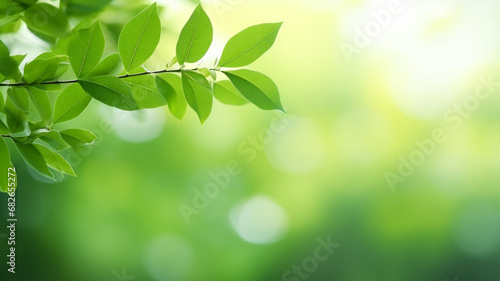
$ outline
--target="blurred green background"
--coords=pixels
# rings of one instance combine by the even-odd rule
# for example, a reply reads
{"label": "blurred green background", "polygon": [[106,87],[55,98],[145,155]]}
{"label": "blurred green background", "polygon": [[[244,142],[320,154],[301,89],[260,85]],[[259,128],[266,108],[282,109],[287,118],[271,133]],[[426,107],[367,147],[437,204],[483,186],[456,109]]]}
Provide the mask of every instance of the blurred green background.
{"label": "blurred green background", "polygon": [[[167,108],[130,113],[120,112],[93,101],[84,115],[67,125],[91,129],[99,137],[94,146],[83,152],[65,154],[79,176],[56,183],[45,182],[15,156],[19,180],[17,195],[17,272],[14,278],[3,270],[1,280],[52,281],[127,280],[147,281],[194,280],[337,280],[348,281],[381,280],[387,281],[500,280],[500,87],[486,99],[470,103],[481,78],[499,80],[499,1],[402,1],[399,13],[390,14],[378,32],[372,21],[391,5],[392,0],[208,0],[202,2],[213,23],[215,34],[211,57],[219,55],[226,41],[235,33],[253,24],[285,21],[274,47],[250,68],[266,73],[278,84],[287,114],[261,111],[254,106],[232,107],[216,103],[212,115],[202,127],[191,110],[181,122],[172,117]],[[179,0],[159,1],[163,31],[161,42],[147,69],[160,69],[173,57],[178,34],[197,3]],[[151,1],[115,0],[94,16],[106,23],[107,49],[111,53],[122,25]],[[386,178],[387,172],[397,173],[402,161],[421,150],[416,143],[429,139],[437,127],[446,132],[446,142],[437,144],[412,172],[392,189]],[[179,206],[192,205],[197,193],[215,181],[211,175],[220,173],[236,162],[239,170],[209,203],[186,221]],[[1,37],[14,54],[28,53],[29,60],[50,47],[26,31]],[[341,245],[323,261],[312,261],[319,239],[328,239]],[[2,222],[6,217],[6,195],[0,195]],[[2,253],[0,261],[5,267],[5,237],[0,236]],[[457,106],[465,103],[466,111],[457,122]],[[308,268],[302,276],[293,272],[294,265]],[[374,36],[359,35],[365,28],[373,28]],[[346,58],[345,46],[358,48]],[[365,39],[363,47],[355,42]]]}

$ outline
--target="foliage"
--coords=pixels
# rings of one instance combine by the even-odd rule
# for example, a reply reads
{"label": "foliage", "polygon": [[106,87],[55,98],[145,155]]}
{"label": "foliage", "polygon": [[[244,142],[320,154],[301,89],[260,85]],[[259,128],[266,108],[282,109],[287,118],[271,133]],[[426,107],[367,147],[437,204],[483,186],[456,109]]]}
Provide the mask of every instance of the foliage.
{"label": "foliage", "polygon": [[[148,72],[143,66],[156,50],[160,41],[161,25],[156,3],[143,10],[124,25],[119,35],[117,52],[103,58],[107,40],[100,21],[92,22],[86,17],[70,30],[70,17],[86,15],[100,10],[111,1],[98,1],[61,0],[59,7],[33,0],[14,0],[0,3],[0,33],[14,33],[23,22],[33,34],[50,43],[53,50],[41,54],[31,61],[23,63],[26,55],[12,55],[8,47],[0,39],[0,144],[1,160],[0,190],[5,192],[7,188],[7,168],[12,166],[9,149],[5,140],[10,139],[26,163],[43,176],[54,179],[54,172],[75,176],[73,168],[59,153],[66,149],[79,149],[94,142],[96,137],[92,132],[82,129],[58,129],[59,124],[76,118],[84,111],[92,99],[122,110],[137,110],[167,105],[173,115],[181,120],[185,114],[188,105],[195,111],[202,123],[210,116],[214,96],[222,103],[233,105],[243,105],[251,102],[263,110],[282,109],[277,86],[270,78],[261,73],[244,69],[230,70],[250,65],[272,47],[282,23],[270,23],[253,26],[242,31],[229,40],[219,60],[210,68],[187,68],[185,63],[196,63],[204,58],[212,44],[213,30],[210,18],[199,4],[180,33],[176,49],[176,56],[167,63],[165,69]],[[75,78],[68,80],[58,80],[69,71]],[[229,78],[218,81],[219,76]]]}

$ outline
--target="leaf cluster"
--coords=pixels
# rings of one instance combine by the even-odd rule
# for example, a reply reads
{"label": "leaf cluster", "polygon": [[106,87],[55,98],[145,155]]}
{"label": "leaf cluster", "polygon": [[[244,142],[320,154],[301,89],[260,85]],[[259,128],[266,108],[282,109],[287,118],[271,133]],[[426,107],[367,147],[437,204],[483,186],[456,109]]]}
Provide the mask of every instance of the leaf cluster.
{"label": "leaf cluster", "polygon": [[[46,3],[39,3],[35,0],[18,0],[8,7],[0,6],[0,10],[5,16],[0,21],[0,29],[8,27],[11,23],[22,20],[34,34],[52,43],[52,51],[41,54],[21,67],[26,55],[11,55],[8,47],[0,40],[0,122],[0,169],[12,166],[8,146],[5,140],[11,139],[25,162],[42,175],[53,179],[55,173],[75,176],[73,169],[60,152],[69,148],[79,150],[92,143],[97,138],[92,132],[79,128],[60,130],[58,125],[78,117],[94,99],[107,105],[128,111],[167,106],[175,118],[182,119],[189,107],[196,112],[201,122],[205,122],[211,113],[214,98],[225,104],[240,105],[251,103],[264,110],[283,110],[277,86],[269,77],[259,72],[242,68],[256,61],[273,45],[282,23],[269,23],[252,26],[233,36],[227,43],[218,60],[210,67],[186,67],[204,59],[213,42],[213,26],[202,6],[198,5],[181,31],[175,51],[176,55],[166,63],[164,69],[153,71],[146,70],[143,64],[153,55],[160,41],[161,25],[156,3],[149,6],[127,22],[122,28],[117,41],[117,52],[105,56],[106,38],[100,21],[91,22],[83,20],[68,32],[67,12],[81,5],[90,5],[89,12],[102,8],[106,1],[88,1],[62,0],[59,8]],[[3,192],[8,188],[1,173],[0,188]],[[60,80],[62,77],[73,77],[69,80]]]}

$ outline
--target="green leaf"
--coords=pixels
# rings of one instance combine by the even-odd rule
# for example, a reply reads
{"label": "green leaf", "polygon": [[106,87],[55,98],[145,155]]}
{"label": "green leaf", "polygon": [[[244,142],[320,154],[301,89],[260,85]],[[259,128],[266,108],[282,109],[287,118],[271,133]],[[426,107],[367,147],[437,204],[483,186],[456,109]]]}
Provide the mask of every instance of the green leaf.
{"label": "green leaf", "polygon": [[136,76],[123,79],[130,85],[132,91],[132,95],[137,105],[141,108],[155,108],[163,106],[167,104],[166,99],[160,93],[157,88],[155,84],[155,78],[150,75],[145,75],[141,76]]}
{"label": "green leaf", "polygon": [[71,40],[69,49],[68,50],[68,54],[71,65],[77,78],[85,76],[96,67],[100,60],[105,47],[105,39],[102,31],[99,22],[95,22],[90,28],[80,30],[75,37]]}
{"label": "green leaf", "polygon": [[21,87],[10,87],[7,92],[8,94],[9,99],[13,102],[14,105],[28,114],[29,112],[30,104],[29,95],[26,89]]}
{"label": "green leaf", "polygon": [[18,64],[10,54],[9,50],[5,44],[1,41],[0,42],[0,73],[7,78],[11,77],[16,79],[20,79],[21,76],[18,68]]}
{"label": "green leaf", "polygon": [[216,99],[225,104],[232,105],[238,105],[236,106],[247,104],[248,102],[235,87],[229,80],[225,80],[218,82],[214,83],[213,88],[213,92]]}
{"label": "green leaf", "polygon": [[199,68],[197,71],[206,77],[207,77],[211,76],[210,71],[209,69],[205,68]]}
{"label": "green leaf", "polygon": [[34,34],[47,41],[50,38],[57,38],[62,37],[65,33],[68,27],[68,21],[66,15],[62,11],[51,5],[46,3],[38,3],[33,6],[29,9],[25,11],[24,16],[24,20],[30,30],[34,32]]}
{"label": "green leaf", "polygon": [[21,23],[22,21],[18,19],[14,20],[16,21],[10,22],[10,23],[0,27],[0,34],[14,33],[18,32],[21,26]]}
{"label": "green leaf", "polygon": [[71,40],[77,35],[78,31],[91,27],[91,23],[90,19],[86,18],[83,18],[70,32],[63,37],[59,38],[58,39],[55,46],[52,47],[52,51],[57,54],[63,55],[67,55]]}
{"label": "green leaf", "polygon": [[213,99],[211,86],[204,76],[198,73],[190,71],[183,71],[182,74],[182,83],[184,92],[187,102],[193,110],[197,113],[202,124],[204,123],[209,116],[211,112]]}
{"label": "green leaf", "polygon": [[39,130],[42,131],[48,131],[47,128],[48,127],[41,122],[30,122],[32,121],[28,122],[28,125],[30,132],[35,133]]}
{"label": "green leaf", "polygon": [[128,72],[142,65],[154,52],[159,42],[161,33],[161,26],[157,11],[156,3],[154,3],[129,21],[123,28],[120,34],[118,46],[119,51],[122,62],[127,72]]}
{"label": "green leaf", "polygon": [[72,84],[63,91],[58,97],[55,104],[54,115],[54,119],[53,124],[61,123],[75,118],[83,112],[91,101],[92,97],[83,90],[79,84]]}
{"label": "green leaf", "polygon": [[38,89],[38,88],[29,87],[27,89],[31,100],[38,112],[42,121],[44,124],[48,124],[51,120],[52,116],[52,108],[50,100],[48,95],[46,91]]}
{"label": "green leaf", "polygon": [[125,110],[137,110],[139,108],[132,95],[132,92],[130,86],[119,78],[112,76],[98,76],[78,80],[79,83],[86,92],[96,99],[110,106]]}
{"label": "green leaf", "polygon": [[181,31],[177,44],[176,51],[178,61],[181,65],[186,62],[191,63],[199,61],[206,54],[209,49],[213,39],[213,30],[211,22],[208,16],[200,4],[196,8],[188,21]]}
{"label": "green leaf", "polygon": [[3,93],[0,89],[0,112],[5,113],[5,102]]}
{"label": "green leaf", "polygon": [[27,54],[23,54],[25,55],[16,55],[12,56],[12,60],[13,58],[14,60],[17,64],[19,66],[24,60],[26,58]]}
{"label": "green leaf", "polygon": [[115,75],[119,73],[122,69],[122,67],[119,54],[115,53],[110,55],[105,58],[92,70],[88,76],[91,77],[96,76],[111,75]]}
{"label": "green leaf", "polygon": [[49,92],[57,92],[61,91],[62,87],[60,86],[63,84],[33,84],[32,83],[31,88],[35,88]]}
{"label": "green leaf", "polygon": [[11,133],[19,133],[25,131],[28,125],[27,120],[28,119],[26,114],[23,110],[18,108],[12,101],[9,97],[8,97],[5,105],[5,109],[7,118],[7,122],[9,129]]}
{"label": "green leaf", "polygon": [[275,83],[270,78],[263,74],[255,71],[240,69],[242,70],[228,71],[224,72],[224,73],[243,96],[248,100],[260,108],[266,110],[278,109],[284,111],[280,100],[279,91]]}
{"label": "green leaf", "polygon": [[32,61],[25,66],[24,71],[24,81],[29,84],[36,82],[41,82],[56,79],[63,75],[68,66],[65,64],[60,66],[61,63],[66,60],[66,56],[58,56],[51,52],[47,52],[40,55]]}
{"label": "green leaf", "polygon": [[41,154],[46,162],[48,166],[58,171],[62,174],[63,173],[76,177],[76,175],[70,164],[58,153],[42,145],[38,144],[33,144],[36,148]]}
{"label": "green leaf", "polygon": [[113,0],[61,0],[61,2],[67,2],[67,11],[68,15],[84,16],[90,14],[97,12],[102,9],[112,1]]}
{"label": "green leaf", "polygon": [[182,83],[180,77],[176,75],[170,74],[166,74],[161,77],[156,75],[156,85],[159,91],[163,96],[166,100],[170,111],[177,119],[182,120],[185,114],[187,107],[187,103],[183,94],[182,87]]}
{"label": "green leaf", "polygon": [[14,15],[7,16],[0,19],[0,27],[2,27],[15,21],[19,19],[20,15],[21,14],[12,14]]}
{"label": "green leaf", "polygon": [[81,129],[68,129],[60,132],[61,135],[65,142],[67,143],[76,150],[80,150],[83,146],[90,145],[93,143],[96,138],[96,136],[91,132],[87,130]]}
{"label": "green leaf", "polygon": [[175,56],[167,63],[166,68],[167,69],[171,68],[171,67],[177,63],[178,63],[178,61],[177,56]]}
{"label": "green leaf", "polygon": [[34,169],[39,173],[43,175],[52,179],[54,178],[48,167],[46,162],[40,151],[32,144],[26,144],[15,141],[15,144],[24,160]]}
{"label": "green leaf", "polygon": [[218,64],[219,67],[242,67],[250,64],[259,58],[268,50],[269,50],[274,43],[278,33],[281,27],[282,23],[267,23],[265,24],[255,25],[244,30],[237,34],[229,40],[224,49],[220,60]]}
{"label": "green leaf", "polygon": [[[3,192],[7,192],[8,188],[9,190],[8,172],[10,172],[9,169],[13,167],[11,162],[9,150],[5,141],[3,137],[0,137],[0,156],[1,154],[0,161],[0,190]],[[18,184],[14,182],[14,188]]]}
{"label": "green leaf", "polygon": [[214,81],[218,80],[217,79],[217,72],[213,70],[209,69],[210,76],[211,76]]}
{"label": "green leaf", "polygon": [[1,119],[0,121],[0,134],[7,134],[9,133],[9,129]]}
{"label": "green leaf", "polygon": [[70,147],[70,145],[64,140],[59,132],[55,131],[46,131],[38,134],[34,134],[33,137],[38,138],[46,143],[55,149],[60,151]]}

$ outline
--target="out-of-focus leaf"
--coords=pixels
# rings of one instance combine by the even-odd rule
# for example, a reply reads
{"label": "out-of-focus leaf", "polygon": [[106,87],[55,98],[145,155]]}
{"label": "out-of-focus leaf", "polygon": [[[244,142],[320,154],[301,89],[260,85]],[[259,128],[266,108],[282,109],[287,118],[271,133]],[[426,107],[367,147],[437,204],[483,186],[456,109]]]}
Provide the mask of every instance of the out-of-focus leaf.
{"label": "out-of-focus leaf", "polygon": [[[22,21],[21,21],[18,16],[14,21],[8,23],[2,26],[0,26],[0,34],[14,33],[18,31],[21,26]],[[16,16],[15,14],[14,16]]]}
{"label": "out-of-focus leaf", "polygon": [[[10,168],[12,167],[9,150],[5,141],[3,137],[0,137],[0,156],[1,154],[0,161],[0,191],[5,192],[9,189],[8,173]],[[14,188],[16,184],[17,183],[14,183]]]}
{"label": "out-of-focus leaf", "polygon": [[84,16],[87,15],[97,12],[101,10],[113,0],[63,0],[61,1],[67,3],[67,11],[68,15]]}
{"label": "out-of-focus leaf", "polygon": [[14,15],[7,16],[0,19],[0,27],[2,27],[15,21],[19,19],[20,18],[20,14],[12,14]]}
{"label": "out-of-focus leaf", "polygon": [[7,134],[9,133],[9,129],[5,123],[1,120],[0,121],[0,134]]}
{"label": "out-of-focus leaf", "polygon": [[4,95],[2,91],[1,90],[0,88],[0,112],[5,113],[5,104]]}
{"label": "out-of-focus leaf", "polygon": [[175,56],[167,63],[166,68],[167,69],[168,69],[177,63],[178,63],[178,61],[177,56]]}
{"label": "out-of-focus leaf", "polygon": [[38,3],[33,6],[24,12],[24,20],[30,30],[34,32],[38,36],[47,41],[50,38],[57,38],[62,37],[65,33],[68,27],[68,21],[66,15],[62,11],[55,7],[49,4],[45,3]]}

